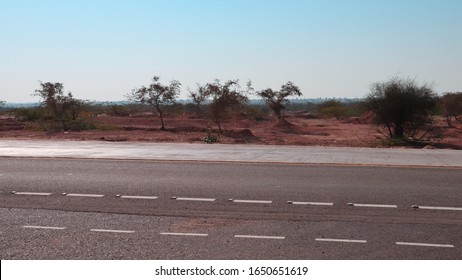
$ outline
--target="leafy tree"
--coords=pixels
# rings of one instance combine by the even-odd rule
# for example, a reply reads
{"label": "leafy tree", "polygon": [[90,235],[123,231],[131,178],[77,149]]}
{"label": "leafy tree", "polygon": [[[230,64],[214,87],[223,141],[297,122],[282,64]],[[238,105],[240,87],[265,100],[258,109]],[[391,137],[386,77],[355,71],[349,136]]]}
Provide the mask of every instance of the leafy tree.
{"label": "leafy tree", "polygon": [[386,126],[389,132],[390,138],[403,138],[404,136],[413,132],[418,128],[431,121],[431,113],[435,110],[437,103],[437,98],[436,94],[428,84],[418,85],[415,80],[405,79],[395,77],[386,82],[381,82],[375,83],[371,86],[371,90],[365,101],[365,106],[375,114],[375,123]]}
{"label": "leafy tree", "polygon": [[[230,80],[222,85],[218,79],[213,82],[206,85],[206,95],[211,97],[212,99],[211,103],[209,107],[210,115],[219,128],[220,133],[222,133],[222,129],[221,125],[222,121],[228,117],[230,112],[240,107],[248,101],[248,97],[246,96],[246,92],[242,91],[239,84],[239,80]],[[248,86],[250,90],[251,84],[249,81]]]}
{"label": "leafy tree", "polygon": [[41,89],[36,90],[34,95],[40,97],[42,105],[51,113],[52,120],[57,124],[64,130],[69,130],[71,125],[72,121],[76,121],[80,114],[85,103],[84,101],[74,98],[71,92],[64,94],[64,89],[62,83],[40,82]]}
{"label": "leafy tree", "polygon": [[275,115],[276,115],[278,119],[283,119],[282,112],[285,108],[284,104],[289,103],[288,97],[293,96],[301,96],[302,94],[299,88],[290,81],[283,85],[279,91],[274,91],[270,88],[257,92],[257,94],[265,100],[265,101],[273,111]]}
{"label": "leafy tree", "polygon": [[456,121],[460,121],[460,117],[462,114],[462,92],[456,92],[452,93],[445,93],[442,98],[443,116],[445,116],[448,124],[450,126],[452,126],[451,120],[453,116],[454,117]]}
{"label": "leafy tree", "polygon": [[201,112],[201,104],[202,104],[208,100],[210,93],[207,89],[207,86],[203,86],[199,84],[197,84],[197,86],[196,90],[189,90],[190,96],[196,106],[196,114],[198,117]]}
{"label": "leafy tree", "polygon": [[139,103],[148,105],[157,112],[161,121],[161,130],[165,130],[164,120],[163,116],[164,110],[166,105],[172,105],[176,100],[180,92],[181,83],[176,80],[171,81],[169,85],[164,85],[159,82],[160,77],[154,76],[151,83],[148,87],[144,86],[138,89],[133,89],[131,93],[127,95],[128,99]]}

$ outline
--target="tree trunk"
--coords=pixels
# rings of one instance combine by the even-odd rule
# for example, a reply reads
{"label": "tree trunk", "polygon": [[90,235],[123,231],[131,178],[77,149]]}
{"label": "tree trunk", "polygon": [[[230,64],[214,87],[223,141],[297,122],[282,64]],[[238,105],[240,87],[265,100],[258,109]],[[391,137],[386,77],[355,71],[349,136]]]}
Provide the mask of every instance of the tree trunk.
{"label": "tree trunk", "polygon": [[400,124],[395,124],[394,129],[394,137],[397,138],[403,138],[404,136],[404,125]]}
{"label": "tree trunk", "polygon": [[163,113],[159,106],[156,106],[156,108],[158,112],[161,122],[161,125],[160,130],[164,131],[165,130],[166,130],[164,125],[163,114]]}

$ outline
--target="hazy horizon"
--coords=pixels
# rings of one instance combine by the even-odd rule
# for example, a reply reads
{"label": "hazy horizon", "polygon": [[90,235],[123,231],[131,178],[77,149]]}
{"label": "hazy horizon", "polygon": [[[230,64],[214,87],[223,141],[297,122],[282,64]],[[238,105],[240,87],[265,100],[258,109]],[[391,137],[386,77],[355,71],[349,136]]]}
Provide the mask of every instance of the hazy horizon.
{"label": "hazy horizon", "polygon": [[33,1],[0,1],[0,33],[2,37],[0,48],[0,81],[2,85],[0,99],[9,102],[37,102],[38,98],[31,95],[40,86],[39,82],[63,82],[65,91],[71,91],[76,98],[103,101],[119,101],[134,88],[150,83],[152,76],[159,75],[164,84],[175,78],[182,83],[181,99],[187,99],[187,87],[194,88],[196,83],[204,84],[217,78],[221,80],[240,79],[243,86],[250,78],[257,90],[270,87],[276,89],[290,80],[301,88],[304,98],[362,98],[368,93],[371,83],[386,80],[396,75],[413,78],[420,82],[434,83],[434,89],[439,93],[450,91],[462,91],[462,17],[462,1],[452,0],[364,1],[314,1],[292,0],[280,1],[262,0],[246,1],[242,0],[226,1],[199,0],[195,1],[115,1],[103,0],[59,1],[55,0]]}

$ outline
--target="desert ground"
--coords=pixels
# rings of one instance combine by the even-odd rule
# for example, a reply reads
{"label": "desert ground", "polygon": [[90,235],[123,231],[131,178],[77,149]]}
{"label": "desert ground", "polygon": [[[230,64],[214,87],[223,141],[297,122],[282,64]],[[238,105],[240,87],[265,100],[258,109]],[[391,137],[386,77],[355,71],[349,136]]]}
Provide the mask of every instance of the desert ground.
{"label": "desert ground", "polygon": [[[325,118],[318,115],[304,112],[287,112],[284,120],[278,120],[272,116],[256,120],[240,116],[236,116],[222,123],[223,133],[218,135],[218,129],[215,123],[206,118],[197,117],[194,113],[172,114],[165,117],[166,131],[160,131],[160,120],[156,115],[148,114],[132,116],[114,116],[102,115],[91,117],[91,121],[97,125],[97,129],[80,131],[58,132],[49,132],[35,124],[24,122],[18,122],[9,116],[1,116],[0,121],[0,139],[46,139],[82,141],[86,140],[109,141],[165,142],[204,143],[203,139],[207,136],[206,129],[210,127],[213,136],[217,135],[220,143],[233,144],[256,144],[279,145],[361,147],[403,147],[403,144],[387,141],[387,129],[372,124],[371,117],[367,114],[361,117],[338,120],[334,118]],[[404,147],[409,148],[429,148],[462,149],[462,124],[457,123],[452,127],[448,126],[444,117],[434,117],[434,123],[425,131],[419,131],[416,137],[419,141],[407,143]]]}

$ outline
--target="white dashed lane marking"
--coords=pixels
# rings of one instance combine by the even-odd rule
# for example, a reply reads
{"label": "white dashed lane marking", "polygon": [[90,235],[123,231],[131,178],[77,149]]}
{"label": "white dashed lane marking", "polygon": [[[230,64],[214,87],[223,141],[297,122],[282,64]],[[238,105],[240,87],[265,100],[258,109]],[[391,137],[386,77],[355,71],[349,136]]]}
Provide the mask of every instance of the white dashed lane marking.
{"label": "white dashed lane marking", "polygon": [[110,233],[134,233],[134,231],[128,230],[120,230],[104,229],[92,229],[89,231],[93,232],[97,232]]}
{"label": "white dashed lane marking", "polygon": [[440,210],[457,211],[462,211],[462,208],[460,207],[448,207],[430,206],[418,206],[416,207],[412,207],[414,208],[430,210]]}
{"label": "white dashed lane marking", "polygon": [[208,236],[208,234],[196,233],[183,233],[167,232],[162,232],[158,234],[162,235],[166,235],[179,236],[189,236],[204,237]]}
{"label": "white dashed lane marking", "polygon": [[53,193],[37,192],[12,192],[13,194],[18,195],[23,195],[40,196],[48,196],[52,194]]}
{"label": "white dashed lane marking", "polygon": [[239,203],[248,203],[265,204],[271,204],[272,202],[273,201],[261,200],[247,200],[233,199],[229,199],[230,202]]}
{"label": "white dashed lane marking", "polygon": [[234,235],[235,238],[242,238],[259,239],[273,239],[282,240],[286,238],[283,236],[268,236],[250,235]]}
{"label": "white dashed lane marking", "polygon": [[349,206],[359,207],[363,207],[380,208],[395,208],[399,207],[397,205],[379,204],[367,204],[351,203],[346,204]]}
{"label": "white dashed lane marking", "polygon": [[42,226],[35,226],[25,225],[27,226],[23,226],[23,228],[36,229],[40,229],[57,230],[63,230],[67,228],[65,227],[58,227]]}
{"label": "white dashed lane marking", "polygon": [[439,244],[421,243],[403,242],[396,242],[396,245],[413,246],[431,247],[451,248],[454,248],[454,245],[446,244]]}
{"label": "white dashed lane marking", "polygon": [[117,195],[117,197],[128,199],[148,199],[153,200],[158,198],[158,196],[139,196],[123,195]]}
{"label": "white dashed lane marking", "polygon": [[333,203],[329,202],[303,202],[291,201],[287,201],[288,204],[299,205],[305,205],[322,206],[333,206]]}
{"label": "white dashed lane marking", "polygon": [[209,202],[213,202],[217,199],[213,198],[200,198],[184,197],[177,197],[173,196],[175,197],[171,197],[171,199],[174,199],[178,201],[192,201]]}
{"label": "white dashed lane marking", "polygon": [[64,193],[63,195],[70,197],[88,197],[99,198],[104,197],[104,194],[86,194],[70,193]]}
{"label": "white dashed lane marking", "polygon": [[321,238],[317,238],[314,240],[321,242],[336,242],[353,243],[367,243],[367,241],[365,240],[361,240],[343,239],[333,239]]}

